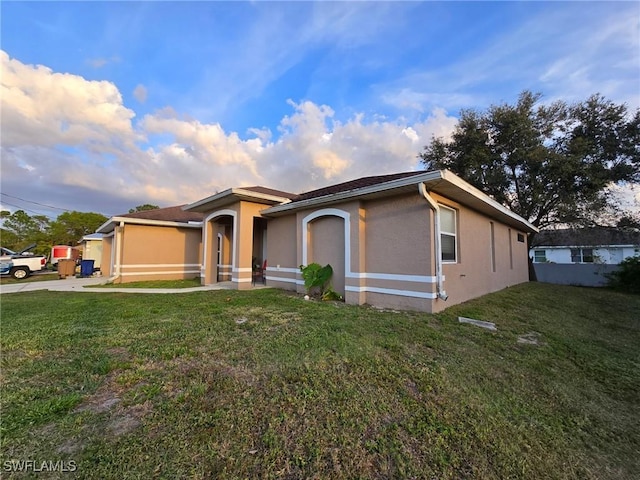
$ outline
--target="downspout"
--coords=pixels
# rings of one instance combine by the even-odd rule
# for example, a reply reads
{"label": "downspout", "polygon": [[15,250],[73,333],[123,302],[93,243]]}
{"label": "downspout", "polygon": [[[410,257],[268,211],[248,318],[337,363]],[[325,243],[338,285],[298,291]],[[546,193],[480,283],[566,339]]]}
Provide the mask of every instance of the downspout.
{"label": "downspout", "polygon": [[438,205],[429,194],[426,189],[426,185],[422,182],[418,184],[418,190],[422,197],[426,200],[430,207],[434,212],[434,221],[435,227],[434,235],[435,257],[437,292],[437,297],[445,301],[448,299],[448,295],[447,295],[443,285],[442,260],[441,234],[440,217],[440,210]]}
{"label": "downspout", "polygon": [[122,239],[122,235],[124,224],[122,220],[119,225],[114,229],[115,233],[114,240],[115,240],[114,251],[115,255],[114,256],[115,259],[114,264],[114,270],[113,274],[109,279],[110,282],[115,282],[121,275],[121,259]]}

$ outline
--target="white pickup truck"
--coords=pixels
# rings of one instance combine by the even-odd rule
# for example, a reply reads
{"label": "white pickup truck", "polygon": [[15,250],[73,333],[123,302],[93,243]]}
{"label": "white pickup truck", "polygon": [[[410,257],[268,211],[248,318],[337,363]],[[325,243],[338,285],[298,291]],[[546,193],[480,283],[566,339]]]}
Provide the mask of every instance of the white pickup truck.
{"label": "white pickup truck", "polygon": [[16,279],[23,279],[28,277],[34,272],[40,271],[45,268],[47,261],[47,257],[33,254],[27,251],[36,246],[33,244],[20,252],[16,253],[4,247],[0,248],[1,253],[0,262],[6,266],[8,264],[12,264],[11,265],[7,273]]}

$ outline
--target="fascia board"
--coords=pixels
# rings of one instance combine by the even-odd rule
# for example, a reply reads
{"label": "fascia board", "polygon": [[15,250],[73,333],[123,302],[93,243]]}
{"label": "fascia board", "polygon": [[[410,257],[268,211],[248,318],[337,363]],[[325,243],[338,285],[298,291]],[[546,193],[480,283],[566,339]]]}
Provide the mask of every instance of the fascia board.
{"label": "fascia board", "polygon": [[194,210],[199,207],[207,204],[221,199],[232,194],[233,189],[228,189],[208,197],[202,199],[182,207],[183,211],[189,211]]}
{"label": "fascia board", "polygon": [[265,201],[269,203],[275,203],[279,204],[291,201],[287,198],[252,191],[241,188],[232,188],[185,206],[182,210],[189,211],[198,211],[200,208],[227,198],[232,202],[234,200],[261,201]]}
{"label": "fascia board", "polygon": [[99,233],[105,233],[111,230],[106,230],[106,227],[112,224],[114,226],[122,222],[126,224],[157,226],[163,226],[187,228],[195,228],[202,229],[202,222],[195,222],[187,223],[183,222],[167,221],[144,219],[125,217],[112,217],[109,221],[102,225],[97,231]]}

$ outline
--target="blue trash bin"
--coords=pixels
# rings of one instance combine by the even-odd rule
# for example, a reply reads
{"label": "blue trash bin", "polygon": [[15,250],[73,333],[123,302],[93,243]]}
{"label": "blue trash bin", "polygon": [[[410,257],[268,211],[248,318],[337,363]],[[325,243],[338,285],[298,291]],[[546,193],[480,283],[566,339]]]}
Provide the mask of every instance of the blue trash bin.
{"label": "blue trash bin", "polygon": [[88,277],[93,275],[94,265],[94,260],[82,260],[81,262],[81,266],[80,273],[82,277]]}

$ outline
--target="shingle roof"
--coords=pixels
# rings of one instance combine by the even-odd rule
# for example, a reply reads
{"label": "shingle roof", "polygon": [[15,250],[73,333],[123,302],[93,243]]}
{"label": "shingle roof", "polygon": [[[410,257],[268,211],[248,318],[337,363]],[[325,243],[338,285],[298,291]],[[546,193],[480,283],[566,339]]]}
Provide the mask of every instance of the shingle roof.
{"label": "shingle roof", "polygon": [[294,201],[299,195],[291,193],[260,186],[253,186],[251,187],[239,187],[246,190],[261,194],[269,195],[278,197],[287,198]]}
{"label": "shingle roof", "polygon": [[169,207],[149,210],[120,215],[120,217],[141,219],[163,221],[187,223],[191,221],[199,222],[203,220],[203,213],[186,211],[182,209],[183,205]]}
{"label": "shingle roof", "polygon": [[338,193],[350,191],[365,187],[387,182],[402,178],[423,174],[426,172],[424,171],[415,171],[411,172],[407,172],[385,175],[364,177],[338,184],[332,185],[300,194],[293,201],[293,202],[311,199]]}
{"label": "shingle roof", "polygon": [[532,243],[536,246],[584,246],[588,247],[593,246],[616,245],[640,245],[640,232],[609,227],[595,227],[593,228],[563,229],[555,230],[546,230],[540,231],[534,238]]}

